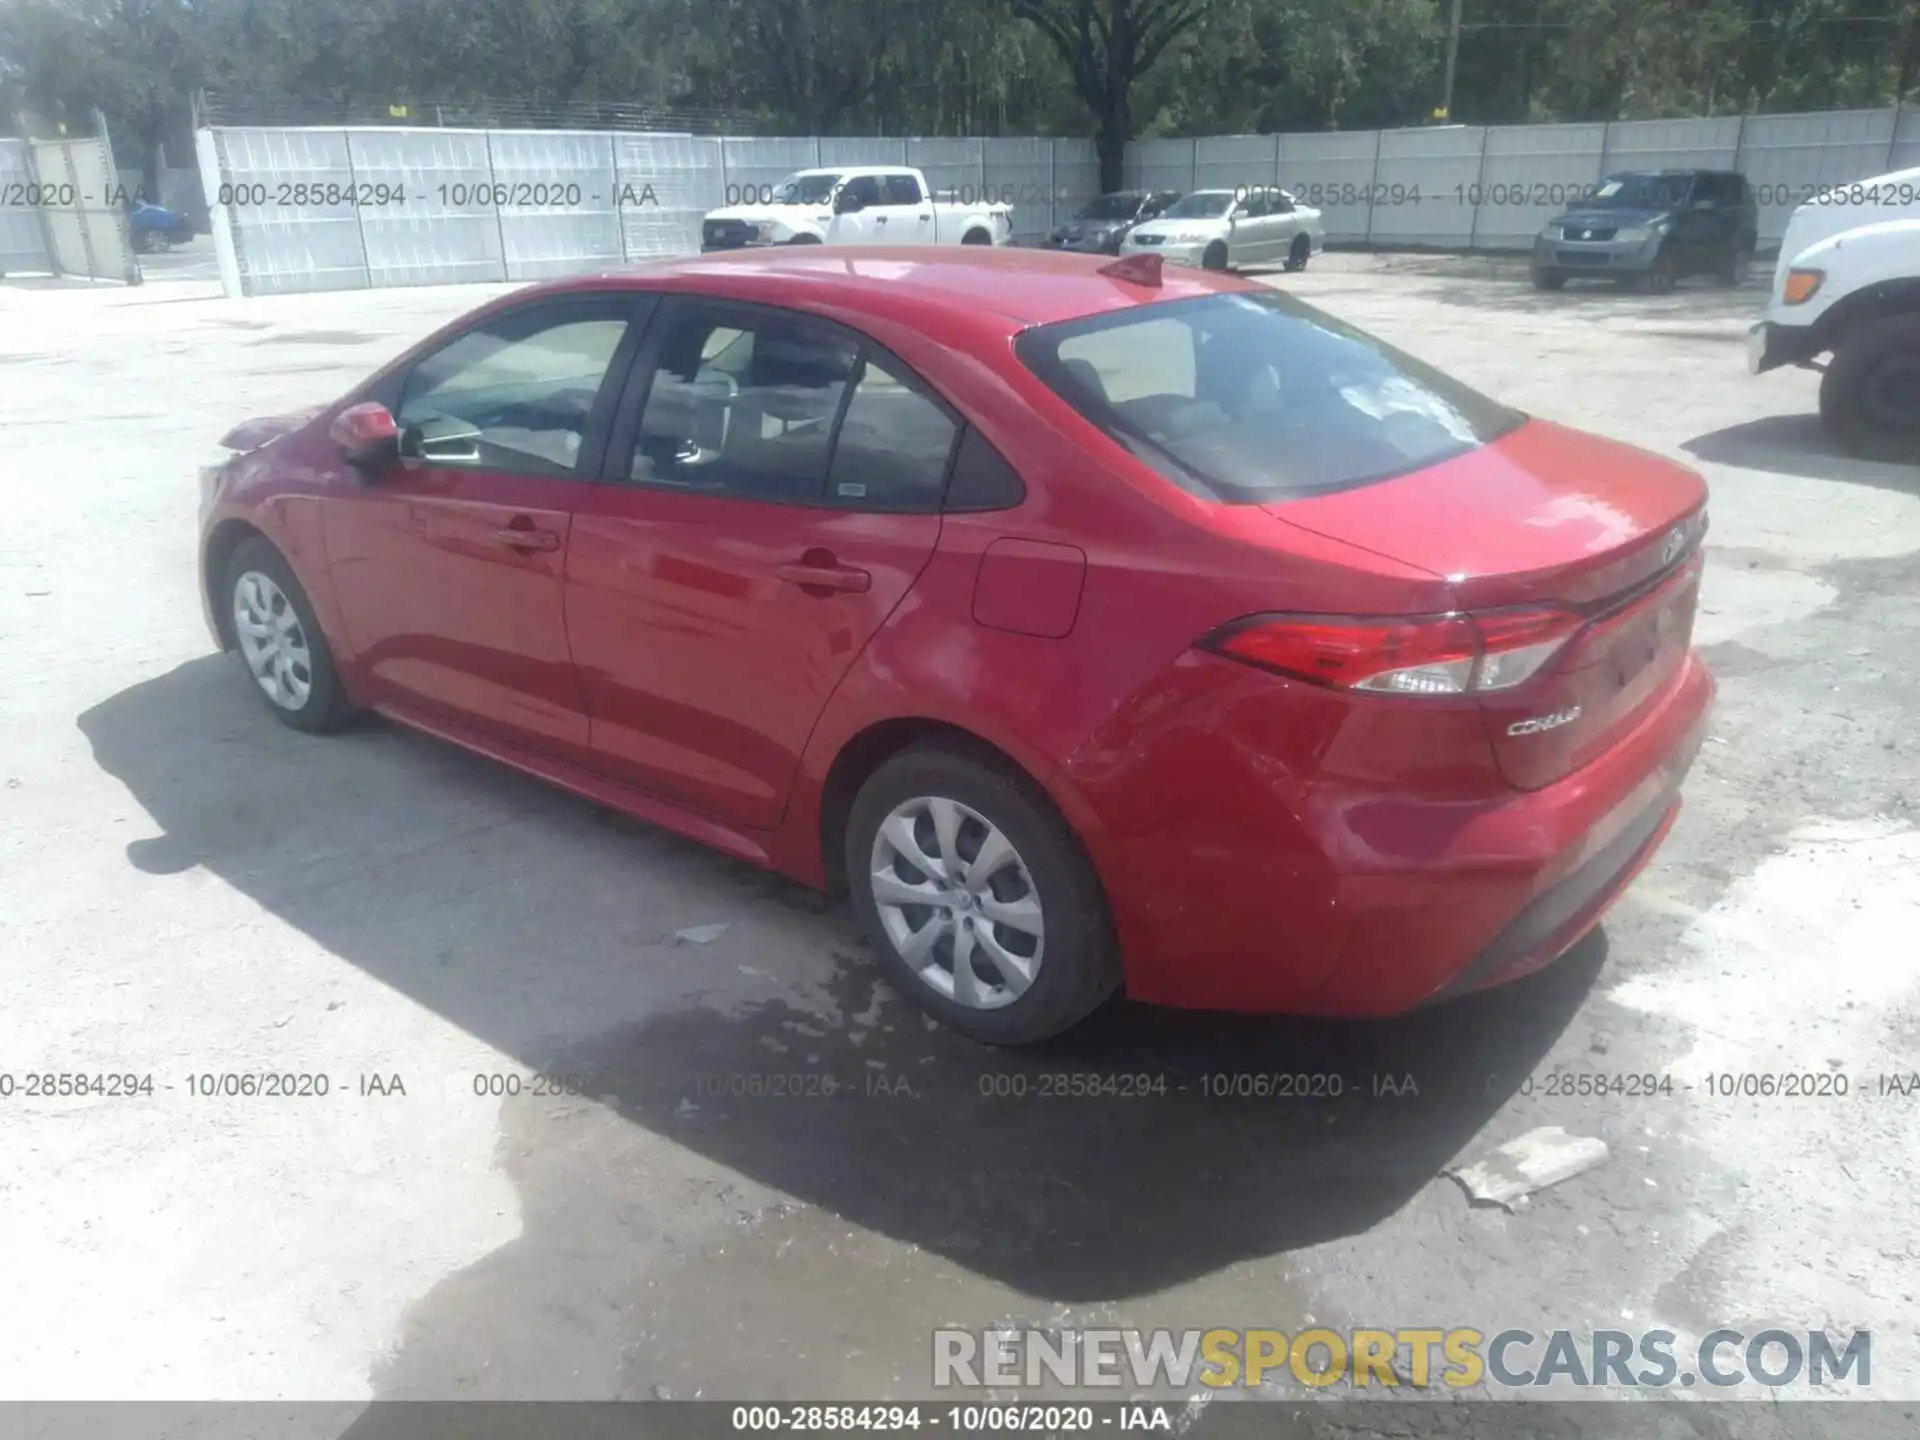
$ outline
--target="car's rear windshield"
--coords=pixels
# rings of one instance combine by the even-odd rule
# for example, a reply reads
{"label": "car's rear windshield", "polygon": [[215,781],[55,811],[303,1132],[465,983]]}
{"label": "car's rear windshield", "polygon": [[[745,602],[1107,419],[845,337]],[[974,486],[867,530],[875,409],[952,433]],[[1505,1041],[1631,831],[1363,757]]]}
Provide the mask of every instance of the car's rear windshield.
{"label": "car's rear windshield", "polygon": [[1204,192],[1186,196],[1164,211],[1162,218],[1174,219],[1189,218],[1216,218],[1226,215],[1234,203],[1234,195],[1230,192]]}
{"label": "car's rear windshield", "polygon": [[1090,202],[1074,218],[1088,220],[1110,220],[1130,218],[1138,212],[1142,197],[1138,194],[1116,193],[1102,196]]}
{"label": "car's rear windshield", "polygon": [[1042,381],[1115,441],[1189,491],[1226,503],[1271,502],[1370,484],[1463,454],[1517,428],[1526,418],[1382,342],[1290,297],[1271,292],[1226,294],[1154,304],[1025,331],[1016,342],[1016,354]]}

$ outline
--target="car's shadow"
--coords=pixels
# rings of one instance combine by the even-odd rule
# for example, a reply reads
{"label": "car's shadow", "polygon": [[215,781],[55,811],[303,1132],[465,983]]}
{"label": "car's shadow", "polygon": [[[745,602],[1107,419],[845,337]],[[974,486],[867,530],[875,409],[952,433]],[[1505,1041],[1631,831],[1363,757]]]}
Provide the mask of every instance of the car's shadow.
{"label": "car's shadow", "polygon": [[[1601,933],[1533,979],[1392,1022],[1354,1023],[1171,1013],[1118,1003],[1066,1038],[1030,1053],[993,1052],[928,1026],[880,983],[840,913],[797,889],[643,826],[595,824],[595,809],[490,763],[378,723],[320,742],[276,726],[229,657],[208,656],[122,691],[79,717],[98,765],[124,783],[165,834],[130,843],[127,863],[154,875],[202,867],[362,971],[534,1069],[571,1075],[626,1120],[794,1198],[1037,1297],[1066,1303],[1144,1295],[1231,1264],[1366,1231],[1427,1186],[1537,1065],[1582,1003],[1606,956]],[[687,916],[758,916],[788,938],[761,965],[782,970],[780,998],[702,1003],[697,979],[645,1005],[620,1000],[651,985],[644,964],[685,965],[690,948],[635,948],[634,937]],[[559,1242],[576,1254],[601,1212],[567,1186],[528,1184],[526,1147],[511,1146],[524,1212],[523,1256]],[[673,916],[632,914],[621,894],[584,891],[642,871],[685,903]],[[834,1076],[838,1094],[756,1098],[733,1079],[775,1072]],[[450,836],[435,793],[451,796],[472,832]],[[510,886],[512,924],[485,903]],[[237,986],[249,956],[233,955]]]}
{"label": "car's shadow", "polygon": [[1856,459],[1840,453],[1815,413],[1758,418],[1705,434],[1684,442],[1681,449],[1703,461],[1780,474],[1869,486],[1920,495],[1920,464],[1895,464]]}

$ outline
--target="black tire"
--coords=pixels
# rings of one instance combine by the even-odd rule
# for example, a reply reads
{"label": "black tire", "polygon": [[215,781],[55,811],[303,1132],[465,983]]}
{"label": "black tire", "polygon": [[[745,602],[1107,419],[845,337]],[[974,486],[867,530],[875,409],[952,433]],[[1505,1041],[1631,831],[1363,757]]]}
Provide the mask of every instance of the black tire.
{"label": "black tire", "polygon": [[1536,290],[1545,291],[1558,291],[1564,288],[1567,278],[1565,274],[1554,270],[1535,267],[1530,270],[1531,283]]}
{"label": "black tire", "polygon": [[1639,288],[1648,294],[1661,295],[1669,294],[1674,290],[1678,276],[1677,264],[1672,252],[1662,252],[1655,259],[1651,267],[1639,280]]}
{"label": "black tire", "polygon": [[962,240],[962,245],[991,245],[991,237],[987,232],[977,229],[967,231]]}
{"label": "black tire", "polygon": [[798,234],[790,239],[787,243],[791,245],[815,245],[824,243],[820,237],[809,234]]}
{"label": "black tire", "polygon": [[227,563],[219,604],[224,607],[223,621],[235,641],[236,654],[246,663],[234,615],[236,590],[244,576],[257,571],[273,581],[292,608],[307,647],[308,693],[303,703],[291,709],[268,698],[249,667],[248,680],[257,697],[280,722],[305,733],[320,734],[336,730],[349,723],[355,713],[346,696],[322,630],[302,587],[282,554],[266,539],[254,536],[238,545]]}
{"label": "black tire", "polygon": [[1823,375],[1818,397],[1821,420],[1845,452],[1858,458],[1899,463],[1920,461],[1920,312],[1891,315],[1845,336]]}
{"label": "black tire", "polygon": [[1742,242],[1724,258],[1716,274],[1721,284],[1729,288],[1737,288],[1745,283],[1753,260],[1753,246]]}
{"label": "black tire", "polygon": [[1291,273],[1297,273],[1305,270],[1311,258],[1312,250],[1310,238],[1303,234],[1296,237],[1290,247],[1284,266],[1284,270]]}
{"label": "black tire", "polygon": [[1207,270],[1224,271],[1228,268],[1228,251],[1224,242],[1215,241],[1207,247],[1202,256],[1202,267]]}
{"label": "black tire", "polygon": [[[912,746],[883,762],[862,786],[853,803],[846,829],[845,864],[854,909],[873,949],[896,988],[929,1016],[967,1037],[991,1045],[1016,1046],[1038,1043],[1071,1028],[1110,998],[1120,986],[1119,954],[1101,885],[1087,856],[1065,821],[1037,788],[988,760],[956,748],[931,744]],[[899,955],[881,919],[871,880],[876,836],[895,808],[921,796],[953,799],[998,827],[1026,865],[1047,931],[1038,969],[1027,991],[997,1009],[962,1006],[930,985]]]}

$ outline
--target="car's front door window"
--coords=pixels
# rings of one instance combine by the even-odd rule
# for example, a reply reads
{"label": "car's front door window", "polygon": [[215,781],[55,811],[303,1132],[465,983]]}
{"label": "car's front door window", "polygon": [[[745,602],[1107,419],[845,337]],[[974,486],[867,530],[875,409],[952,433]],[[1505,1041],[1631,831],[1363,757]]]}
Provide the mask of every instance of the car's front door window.
{"label": "car's front door window", "polygon": [[598,394],[630,322],[625,302],[600,305],[556,306],[541,312],[515,312],[478,325],[417,364],[408,377],[395,412],[405,448],[419,449],[420,438],[458,434],[474,436],[471,448],[443,447],[425,452],[438,463],[560,477],[574,474]]}

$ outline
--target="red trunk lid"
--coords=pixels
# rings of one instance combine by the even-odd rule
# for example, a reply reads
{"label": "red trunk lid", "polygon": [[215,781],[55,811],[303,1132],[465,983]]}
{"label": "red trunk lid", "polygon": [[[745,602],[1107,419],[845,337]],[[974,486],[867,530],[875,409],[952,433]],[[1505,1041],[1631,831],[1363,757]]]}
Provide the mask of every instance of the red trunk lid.
{"label": "red trunk lid", "polygon": [[1547,605],[1578,612],[1582,626],[1539,673],[1511,690],[1480,697],[1494,754],[1507,781],[1522,790],[1548,785],[1599,756],[1652,707],[1679,670],[1689,647],[1698,591],[1700,541],[1705,529],[1706,484],[1695,472],[1637,448],[1533,420],[1492,444],[1423,471],[1342,492],[1270,505],[1269,512],[1291,524],[1427,570],[1446,581],[1454,607],[1465,610]]}

